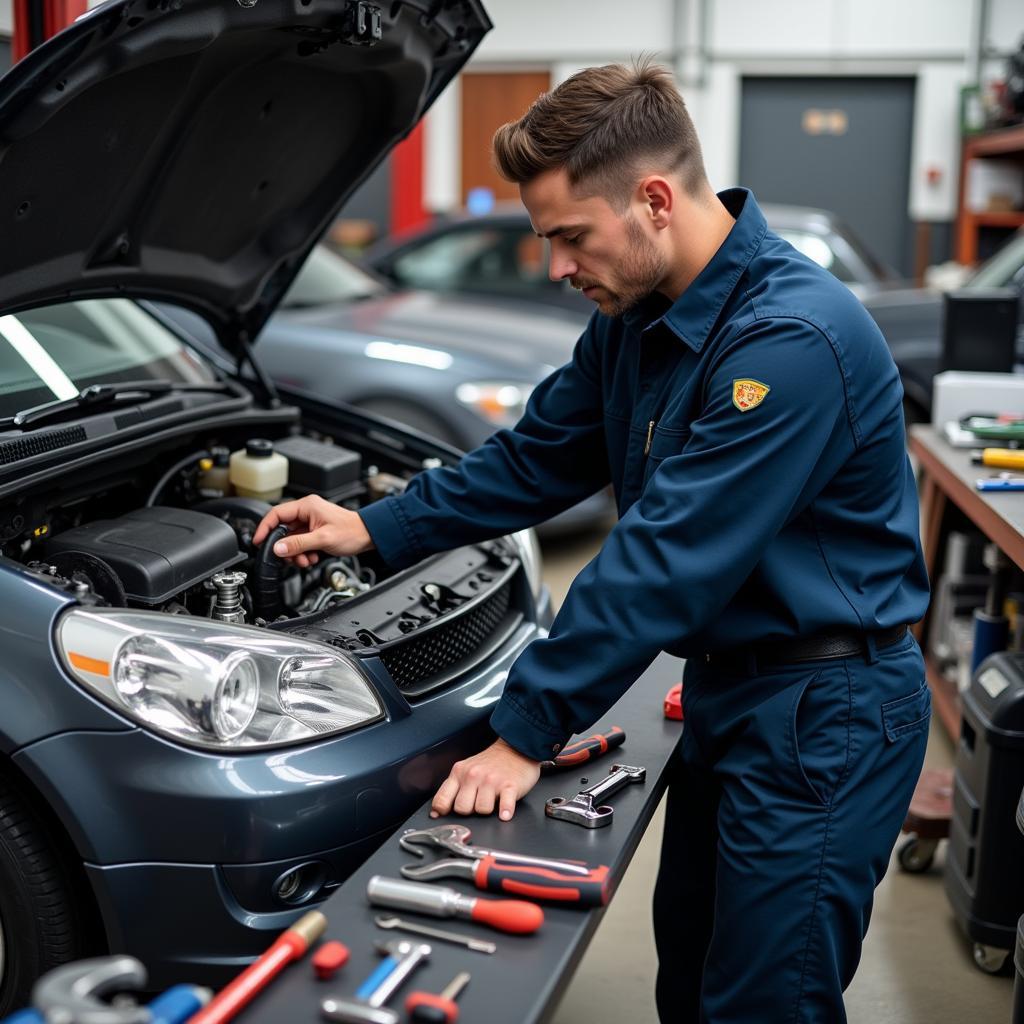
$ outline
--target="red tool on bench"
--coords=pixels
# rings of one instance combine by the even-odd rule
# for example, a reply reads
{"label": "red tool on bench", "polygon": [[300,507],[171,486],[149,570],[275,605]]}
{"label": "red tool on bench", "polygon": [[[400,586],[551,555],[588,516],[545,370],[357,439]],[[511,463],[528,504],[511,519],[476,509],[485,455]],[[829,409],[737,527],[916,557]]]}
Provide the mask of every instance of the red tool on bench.
{"label": "red tool on bench", "polygon": [[514,895],[584,908],[606,905],[610,894],[609,868],[604,865],[592,866],[583,862],[558,860],[513,853],[469,844],[471,830],[462,824],[445,824],[430,828],[409,830],[400,837],[401,848],[423,857],[422,846],[442,849],[457,856],[426,865],[405,866],[400,870],[404,877],[419,881],[445,877],[460,877],[468,880],[483,891]]}
{"label": "red tool on bench", "polygon": [[604,733],[595,733],[567,745],[557,757],[552,760],[541,762],[541,771],[574,768],[622,745],[626,737],[624,730],[618,726],[614,726]]}

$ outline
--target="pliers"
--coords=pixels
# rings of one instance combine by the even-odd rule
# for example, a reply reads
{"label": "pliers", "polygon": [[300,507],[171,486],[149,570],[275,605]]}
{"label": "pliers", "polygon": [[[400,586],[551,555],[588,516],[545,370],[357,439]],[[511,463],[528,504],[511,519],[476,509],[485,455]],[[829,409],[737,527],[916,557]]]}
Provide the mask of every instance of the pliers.
{"label": "pliers", "polygon": [[468,845],[471,831],[464,825],[446,824],[432,828],[406,831],[399,840],[402,848],[423,857],[421,846],[441,848],[457,855],[427,865],[403,866],[400,870],[404,877],[421,881],[445,877],[457,877],[469,880],[480,890],[521,896],[589,908],[605,905],[610,897],[609,867],[602,865],[594,867],[582,862],[552,860]]}

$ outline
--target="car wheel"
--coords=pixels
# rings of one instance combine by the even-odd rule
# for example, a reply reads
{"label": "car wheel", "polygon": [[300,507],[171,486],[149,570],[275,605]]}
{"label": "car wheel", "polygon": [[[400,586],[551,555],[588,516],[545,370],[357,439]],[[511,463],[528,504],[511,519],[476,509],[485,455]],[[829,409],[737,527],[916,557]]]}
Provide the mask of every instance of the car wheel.
{"label": "car wheel", "polygon": [[65,871],[54,853],[45,828],[18,791],[0,775],[0,1018],[28,1004],[32,984],[44,971],[82,955],[80,926],[74,896]]}
{"label": "car wheel", "polygon": [[465,446],[450,426],[432,413],[419,406],[399,400],[383,398],[379,399],[369,399],[355,404],[358,409],[399,422],[435,439],[464,450]]}

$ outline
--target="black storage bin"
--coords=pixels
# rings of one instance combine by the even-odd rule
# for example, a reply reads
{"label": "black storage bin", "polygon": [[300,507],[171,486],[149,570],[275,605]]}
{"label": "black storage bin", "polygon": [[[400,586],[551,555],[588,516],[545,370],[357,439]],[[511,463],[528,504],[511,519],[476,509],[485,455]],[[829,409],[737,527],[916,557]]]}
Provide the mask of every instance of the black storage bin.
{"label": "black storage bin", "polygon": [[945,370],[961,370],[1012,373],[1016,359],[1016,343],[1020,296],[1015,288],[975,288],[945,292],[944,300],[941,368]]}
{"label": "black storage bin", "polygon": [[1011,1024],[1024,1024],[1024,915],[1018,921],[1016,945],[1014,956],[1015,976],[1013,1005],[1012,1009]]}
{"label": "black storage bin", "polygon": [[[1018,921],[1016,945],[1014,955],[1015,978],[1013,1007],[1012,1009],[1011,1024],[1024,1024],[1024,914]],[[1022,790],[1017,809],[1016,822],[1019,831],[1024,835],[1024,788]]]}
{"label": "black storage bin", "polygon": [[983,660],[963,697],[963,720],[954,765],[953,813],[944,879],[946,891],[960,925],[975,944],[975,959],[980,968],[997,971],[1006,957],[992,956],[992,952],[1014,950],[1019,917],[1024,911],[1024,838],[1016,827],[1018,805],[1024,785],[1024,654],[999,652]]}

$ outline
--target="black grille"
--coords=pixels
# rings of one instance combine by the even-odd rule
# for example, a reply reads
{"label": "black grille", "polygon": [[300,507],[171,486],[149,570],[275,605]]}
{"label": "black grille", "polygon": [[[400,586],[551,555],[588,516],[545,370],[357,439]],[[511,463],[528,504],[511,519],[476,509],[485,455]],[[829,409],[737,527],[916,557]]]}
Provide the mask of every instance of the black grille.
{"label": "black grille", "polygon": [[42,454],[79,442],[86,440],[86,432],[83,426],[75,426],[52,431],[0,443],[0,465],[18,461]]}
{"label": "black grille", "polygon": [[448,669],[460,662],[469,659],[488,644],[508,616],[512,581],[508,581],[493,595],[472,610],[445,624],[396,642],[380,652],[381,659],[400,689],[418,695],[432,688],[431,683],[440,684]]}

